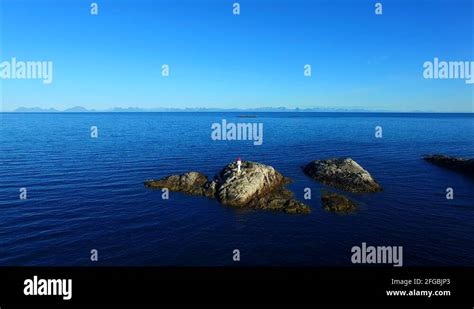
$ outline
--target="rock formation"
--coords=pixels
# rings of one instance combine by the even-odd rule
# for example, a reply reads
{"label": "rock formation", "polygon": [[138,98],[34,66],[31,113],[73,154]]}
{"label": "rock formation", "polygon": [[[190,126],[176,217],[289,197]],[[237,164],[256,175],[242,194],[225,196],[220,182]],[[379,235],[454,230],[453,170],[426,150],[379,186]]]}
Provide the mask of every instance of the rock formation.
{"label": "rock formation", "polygon": [[316,180],[317,180],[326,185],[347,191],[358,193],[383,191],[382,190],[381,186],[374,180],[370,174],[351,158],[319,160],[311,162],[304,168],[304,172],[309,176]]}
{"label": "rock formation", "polygon": [[355,203],[346,197],[342,195],[335,193],[325,191],[321,193],[321,198],[322,206],[325,210],[340,213],[346,214],[347,213],[351,213],[357,210],[357,207]]}
{"label": "rock formation", "polygon": [[215,198],[223,204],[238,208],[247,208],[277,210],[289,213],[310,213],[310,208],[306,205],[292,198],[294,193],[283,187],[291,181],[270,166],[254,162],[243,161],[240,173],[237,172],[237,167],[235,162],[229,164],[211,181],[204,175],[198,172],[190,172],[179,175],[173,175],[162,179],[145,181],[145,186],[151,188],[167,188],[171,191],[181,192],[193,195],[208,196],[206,197]]}

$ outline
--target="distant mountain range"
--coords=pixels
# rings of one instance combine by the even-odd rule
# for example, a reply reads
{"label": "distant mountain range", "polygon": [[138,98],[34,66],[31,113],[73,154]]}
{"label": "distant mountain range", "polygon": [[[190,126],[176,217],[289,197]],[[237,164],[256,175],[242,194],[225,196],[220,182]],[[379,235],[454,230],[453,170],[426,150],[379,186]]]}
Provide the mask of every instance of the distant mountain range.
{"label": "distant mountain range", "polygon": [[148,109],[146,108],[130,107],[126,108],[116,107],[110,109],[100,110],[90,109],[81,106],[77,106],[61,110],[52,108],[46,109],[38,107],[29,108],[23,107],[16,108],[13,112],[24,113],[39,113],[43,112],[48,113],[75,113],[98,112],[388,112],[385,110],[371,110],[355,108],[351,109],[347,108],[296,108],[292,109],[283,107],[265,107],[245,109],[230,108],[226,109],[222,108],[152,108]]}
{"label": "distant mountain range", "polygon": [[94,110],[90,110],[80,106],[76,106],[76,107],[69,108],[62,111],[52,108],[46,109],[38,107],[27,108],[25,107],[20,107],[14,110],[13,112],[94,112]]}

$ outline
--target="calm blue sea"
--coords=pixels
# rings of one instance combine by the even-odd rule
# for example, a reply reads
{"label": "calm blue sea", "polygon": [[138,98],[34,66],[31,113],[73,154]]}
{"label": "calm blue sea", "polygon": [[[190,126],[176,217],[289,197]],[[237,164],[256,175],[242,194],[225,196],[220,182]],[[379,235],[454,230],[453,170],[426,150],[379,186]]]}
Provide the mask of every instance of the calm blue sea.
{"label": "calm blue sea", "polygon": [[[258,118],[238,118],[238,113],[62,113],[32,114],[2,113],[0,117],[0,265],[233,265],[232,249],[240,249],[242,265],[351,265],[351,247],[365,242],[369,245],[403,246],[403,265],[474,265],[474,181],[461,175],[426,163],[420,157],[425,154],[438,153],[474,158],[474,119],[473,115],[433,114],[257,113]],[[308,201],[314,211],[309,215],[290,215],[279,213],[234,210],[209,199],[172,193],[169,200],[161,200],[161,191],[150,191],[143,186],[143,180],[193,170],[201,171],[211,176],[237,157],[269,164],[295,180],[289,187],[302,200],[305,186],[312,188],[312,200]],[[361,207],[354,215],[339,215],[322,211],[319,197],[321,185],[305,176],[300,167],[312,160],[332,157],[352,157],[371,173],[385,189],[381,193],[351,196]],[[249,141],[211,141],[211,124],[223,120],[235,122],[261,122],[265,125],[263,146],[255,146]],[[99,262],[90,262],[90,249],[98,249]],[[374,138],[375,126],[383,126],[383,139]],[[446,187],[454,188],[454,200],[445,199]],[[90,138],[90,126],[98,126],[99,138]],[[28,200],[19,200],[20,188],[27,188]]]}

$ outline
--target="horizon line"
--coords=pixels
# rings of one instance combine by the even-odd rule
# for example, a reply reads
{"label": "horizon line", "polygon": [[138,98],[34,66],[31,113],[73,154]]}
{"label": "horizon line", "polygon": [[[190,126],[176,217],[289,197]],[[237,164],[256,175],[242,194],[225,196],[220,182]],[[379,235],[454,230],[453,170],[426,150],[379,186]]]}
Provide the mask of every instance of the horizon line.
{"label": "horizon line", "polygon": [[137,110],[133,111],[121,110],[88,110],[84,111],[52,110],[24,110],[0,111],[0,114],[81,114],[118,113],[175,113],[240,113],[238,112],[246,113],[301,113],[346,113],[361,114],[365,113],[372,114],[474,114],[474,111],[399,111],[383,110],[385,111],[372,110],[295,110],[239,110],[225,109],[203,110],[204,109],[196,110],[190,110],[178,109],[176,110]]}
{"label": "horizon line", "polygon": [[225,108],[213,107],[185,107],[181,108],[167,107],[155,107],[151,108],[135,107],[114,107],[103,109],[91,109],[76,105],[76,106],[65,108],[60,110],[54,107],[48,108],[44,108],[36,106],[30,107],[21,106],[11,110],[3,110],[0,105],[0,113],[142,113],[146,112],[150,113],[155,112],[185,112],[246,112],[250,113],[259,112],[272,112],[276,113],[285,112],[295,113],[304,112],[339,113],[416,113],[469,114],[474,113],[474,110],[468,111],[452,111],[408,110],[402,111],[382,109],[369,109],[358,107],[342,107],[338,108],[322,107],[300,107],[290,108],[281,106],[277,107],[234,108],[236,107]]}

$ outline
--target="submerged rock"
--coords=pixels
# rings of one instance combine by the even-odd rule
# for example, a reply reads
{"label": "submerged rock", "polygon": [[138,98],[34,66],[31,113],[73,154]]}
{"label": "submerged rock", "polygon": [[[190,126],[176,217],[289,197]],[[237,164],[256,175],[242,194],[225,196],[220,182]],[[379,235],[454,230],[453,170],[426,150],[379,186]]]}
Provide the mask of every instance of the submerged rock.
{"label": "submerged rock", "polygon": [[424,160],[433,164],[437,166],[449,169],[469,176],[474,177],[474,159],[468,159],[436,154],[438,155],[430,155],[422,157]]}
{"label": "submerged rock", "polygon": [[357,210],[357,205],[352,201],[346,197],[342,195],[336,193],[328,192],[322,192],[321,195],[322,206],[325,210],[340,213],[351,213]]}
{"label": "submerged rock", "polygon": [[179,175],[173,175],[162,179],[145,181],[145,186],[152,188],[167,188],[172,191],[181,192],[194,195],[199,195],[217,199],[223,204],[238,208],[248,208],[272,210],[277,210],[289,213],[310,213],[310,208],[306,205],[293,199],[293,193],[284,187],[290,180],[270,166],[254,162],[243,161],[241,165],[241,170],[237,173],[237,164],[233,162],[228,165],[210,182],[206,176],[197,172],[191,172]]}
{"label": "submerged rock", "polygon": [[340,159],[318,160],[311,162],[304,168],[304,172],[309,176],[317,180],[326,185],[341,189],[346,191],[359,193],[368,192],[375,192],[382,191],[381,186],[373,179],[371,175],[356,162],[350,158],[342,158]]}

